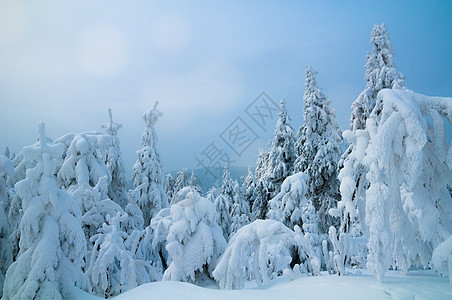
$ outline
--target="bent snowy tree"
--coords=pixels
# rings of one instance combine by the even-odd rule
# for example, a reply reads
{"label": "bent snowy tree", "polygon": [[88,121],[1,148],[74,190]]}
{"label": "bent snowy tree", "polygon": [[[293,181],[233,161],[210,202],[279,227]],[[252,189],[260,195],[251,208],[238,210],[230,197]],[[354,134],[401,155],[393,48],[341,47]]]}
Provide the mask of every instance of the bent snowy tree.
{"label": "bent snowy tree", "polygon": [[432,250],[452,234],[452,200],[447,187],[452,177],[452,147],[447,146],[445,125],[447,120],[452,125],[452,98],[429,97],[406,90],[384,89],[378,95],[376,106],[366,123],[367,145],[363,145],[366,154],[363,160],[368,168],[367,178],[370,184],[366,194],[366,223],[369,228],[369,239],[368,244],[369,252],[367,266],[377,277],[380,282],[385,272],[391,266],[405,273],[411,265],[420,265],[427,267],[432,257]]}

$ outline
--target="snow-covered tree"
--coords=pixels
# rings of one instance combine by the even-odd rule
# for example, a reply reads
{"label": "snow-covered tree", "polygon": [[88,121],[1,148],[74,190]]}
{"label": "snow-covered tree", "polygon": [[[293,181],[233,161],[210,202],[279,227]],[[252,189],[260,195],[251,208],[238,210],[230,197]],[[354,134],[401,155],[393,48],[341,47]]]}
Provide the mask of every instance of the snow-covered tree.
{"label": "snow-covered tree", "polygon": [[181,190],[185,187],[189,185],[188,170],[184,168],[185,169],[181,169],[177,174],[176,181],[175,180],[173,195],[175,195]]}
{"label": "snow-covered tree", "polygon": [[143,147],[137,151],[138,159],[133,167],[132,178],[134,188],[140,190],[138,204],[141,208],[145,226],[149,225],[151,218],[157,214],[161,209],[168,206],[168,199],[163,187],[164,179],[164,175],[163,168],[159,153],[157,149],[157,135],[154,126],[162,114],[157,108],[158,102],[156,101],[153,107],[144,113],[143,118],[146,124],[146,127],[142,135],[142,143]]}
{"label": "snow-covered tree", "polygon": [[326,233],[329,227],[337,222],[328,214],[329,209],[335,207],[340,197],[339,192],[339,182],[337,178],[337,164],[340,158],[341,133],[338,125],[335,120],[335,111],[330,108],[330,101],[317,85],[316,76],[317,72],[313,70],[311,66],[306,66],[306,74],[303,115],[305,124],[300,127],[297,137],[296,147],[298,156],[295,165],[295,172],[304,172],[308,175],[307,182],[308,191],[307,189],[306,197],[313,202],[314,206],[318,212],[318,222],[321,232]]}
{"label": "snow-covered tree", "polygon": [[125,170],[120,148],[120,142],[116,132],[123,126],[120,124],[114,123],[112,117],[111,109],[108,109],[109,115],[109,122],[101,125],[102,128],[106,129],[106,134],[111,138],[102,140],[104,144],[100,147],[102,156],[103,159],[111,175],[111,181],[108,187],[108,197],[119,205],[124,208],[127,203],[127,180],[125,174]]}
{"label": "snow-covered tree", "polygon": [[64,149],[61,144],[50,145],[45,135],[45,124],[39,123],[39,142],[33,146],[25,147],[22,152],[25,160],[36,161],[36,167],[26,170],[26,177],[15,185],[16,192],[22,200],[23,217],[20,222],[20,251],[17,259],[9,268],[6,275],[3,295],[6,299],[15,298],[31,299],[35,298],[46,299],[54,299],[69,298],[71,289],[74,285],[84,289],[88,289],[88,280],[82,270],[86,251],[86,241],[80,223],[81,214],[78,205],[73,201],[68,193],[58,188],[56,181],[56,167],[60,163]]}
{"label": "snow-covered tree", "polygon": [[192,171],[191,176],[188,182],[188,186],[189,186],[195,189],[201,194],[202,194],[202,187],[200,185],[198,177],[195,174],[193,170]]}
{"label": "snow-covered tree", "polygon": [[[111,183],[111,174],[109,173],[106,165],[99,153],[108,151],[102,148],[102,141],[110,139],[109,136],[93,133],[75,134],[70,142],[70,144],[66,151],[66,155],[63,163],[58,172],[58,177],[61,181],[63,185],[80,207],[82,214],[84,214],[91,209],[94,203],[93,194],[99,193],[99,182],[102,181],[102,185],[108,185],[109,180]],[[96,185],[98,185],[97,191],[94,191]],[[102,199],[106,198],[106,194],[104,194]],[[57,143],[62,141],[58,139]]]}
{"label": "snow-covered tree", "polygon": [[10,229],[6,212],[9,208],[10,196],[10,191],[8,185],[9,178],[14,172],[13,168],[13,164],[11,160],[6,155],[4,156],[0,155],[0,297],[2,296],[4,277],[8,268],[13,261],[13,255],[9,238],[10,238]]}
{"label": "snow-covered tree", "polygon": [[296,157],[294,149],[294,132],[290,125],[290,120],[287,112],[285,99],[281,99],[279,117],[276,124],[275,133],[268,153],[267,170],[266,174],[270,182],[267,190],[271,193],[269,197],[273,197],[280,191],[280,187],[285,178],[293,173],[293,167]]}
{"label": "snow-covered tree", "polygon": [[168,173],[165,180],[165,192],[167,196],[168,200],[168,202],[171,202],[171,200],[175,194],[175,190],[174,192],[175,186],[175,181],[171,174],[169,173]]}
{"label": "snow-covered tree", "polygon": [[220,189],[220,193],[215,200],[214,204],[216,208],[217,212],[218,219],[218,223],[222,229],[225,239],[228,240],[231,232],[231,213],[233,204],[234,190],[233,182],[230,177],[229,166],[225,164],[222,180],[222,184]]}
{"label": "snow-covered tree", "polygon": [[259,219],[265,219],[267,214],[268,208],[268,197],[269,193],[267,188],[265,184],[261,181],[262,182],[259,182],[255,189],[255,196],[252,207],[251,212],[251,220],[253,221]]}
{"label": "snow-covered tree", "polygon": [[250,217],[249,219],[250,209],[248,203],[244,196],[244,192],[243,188],[239,186],[238,182],[234,182],[234,195],[232,208],[231,213],[231,227],[230,232],[231,230],[230,236],[236,233],[239,229],[245,225],[250,223]]}
{"label": "snow-covered tree", "polygon": [[350,123],[350,130],[355,131],[365,128],[366,121],[375,106],[378,92],[383,89],[403,89],[405,86],[403,74],[395,67],[394,60],[394,51],[384,22],[381,25],[375,24],[372,31],[370,41],[373,46],[372,53],[368,53],[366,57],[365,72],[366,88],[358,97],[352,105],[352,113]]}
{"label": "snow-covered tree", "polygon": [[301,227],[303,224],[302,220],[303,214],[302,207],[306,204],[307,200],[305,196],[307,192],[307,187],[306,182],[308,181],[308,177],[304,172],[299,172],[286,178],[281,186],[281,190],[274,198],[269,201],[269,207],[268,218],[281,222],[288,227],[292,228],[296,225]]}
{"label": "snow-covered tree", "polygon": [[267,282],[271,279],[284,273],[291,273],[290,266],[292,260],[296,257],[299,263],[294,264],[294,270],[298,273],[310,273],[314,275],[318,275],[320,267],[320,262],[313,252],[308,240],[302,233],[298,225],[295,232],[288,228],[278,221],[270,220],[257,220],[241,228],[237,232],[231,239],[213,274],[214,278],[218,281],[221,289],[238,289],[243,287],[245,282],[248,278],[252,278],[260,285]]}
{"label": "snow-covered tree", "polygon": [[243,195],[244,197],[247,202],[249,209],[250,207],[250,212],[248,213],[251,213],[251,209],[253,205],[255,193],[256,183],[253,172],[252,171],[250,167],[248,167],[248,173],[244,180],[242,185]]}
{"label": "snow-covered tree", "polygon": [[366,123],[366,129],[362,134],[367,135],[366,142],[362,147],[366,154],[363,161],[369,171],[366,175],[370,185],[366,192],[366,224],[369,228],[368,255],[367,266],[381,281],[386,270],[391,266],[405,273],[411,265],[428,266],[432,256],[432,250],[452,234],[452,200],[447,187],[452,177],[452,147],[448,146],[446,137],[445,120],[452,124],[452,98],[429,97],[406,90],[394,89],[384,89],[378,94],[376,106]]}
{"label": "snow-covered tree", "polygon": [[214,205],[210,201],[203,197],[193,188],[187,187],[178,192],[181,200],[171,205],[170,210],[170,215],[166,218],[168,231],[166,248],[171,262],[168,268],[164,273],[163,280],[170,280],[196,282],[206,277],[211,277],[211,273],[214,269],[220,256],[226,247],[226,243],[221,230],[216,221],[216,210]]}
{"label": "snow-covered tree", "polygon": [[126,248],[124,244],[128,237],[128,235],[120,229],[121,212],[112,218],[109,217],[107,223],[103,223],[102,227],[99,229],[99,233],[95,235],[90,239],[94,244],[90,265],[87,273],[91,280],[94,292],[98,295],[107,298],[128,290],[149,281],[148,270],[150,267],[148,262],[140,260],[135,260],[130,252]]}
{"label": "snow-covered tree", "polygon": [[370,41],[373,46],[372,53],[367,54],[365,69],[365,73],[366,87],[354,102],[352,106],[352,113],[350,123],[350,130],[343,132],[343,137],[347,140],[348,148],[342,156],[339,164],[340,170],[338,177],[340,181],[341,200],[338,204],[338,214],[341,218],[340,232],[350,233],[353,237],[362,236],[367,237],[368,233],[365,224],[365,205],[366,193],[369,183],[365,175],[369,171],[363,163],[365,145],[367,145],[368,136],[364,130],[366,121],[375,107],[378,92],[383,89],[404,89],[404,78],[403,74],[399,72],[394,63],[394,52],[384,23],[380,25],[375,24],[372,31]]}

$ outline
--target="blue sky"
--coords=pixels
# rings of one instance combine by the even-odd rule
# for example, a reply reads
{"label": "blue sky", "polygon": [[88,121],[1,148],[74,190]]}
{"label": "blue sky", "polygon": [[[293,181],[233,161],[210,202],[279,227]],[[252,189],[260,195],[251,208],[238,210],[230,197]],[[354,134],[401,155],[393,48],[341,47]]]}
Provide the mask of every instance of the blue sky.
{"label": "blue sky", "polygon": [[[141,144],[140,138],[144,125],[141,115],[158,99],[163,116],[156,126],[159,137],[159,148],[166,171],[197,166],[196,158],[212,142],[229,154],[239,165],[254,164],[259,147],[265,147],[268,139],[272,137],[274,124],[259,129],[244,113],[245,108],[264,90],[276,103],[283,96],[286,100],[294,131],[302,124],[302,104],[305,65],[310,64],[319,72],[318,83],[331,100],[341,127],[346,130],[350,114],[350,106],[364,87],[364,64],[366,52],[371,50],[369,39],[373,24],[385,22],[396,54],[395,61],[398,68],[405,75],[407,88],[427,95],[452,96],[452,2],[448,1],[167,1],[38,1],[0,1],[0,150],[8,145],[14,153],[37,139],[37,122],[44,121],[50,138],[56,138],[68,132],[101,130],[99,125],[107,120],[107,109],[112,108],[114,120],[124,125],[119,134],[126,167],[131,169]],[[260,136],[240,155],[231,152],[219,136],[238,116]]]}

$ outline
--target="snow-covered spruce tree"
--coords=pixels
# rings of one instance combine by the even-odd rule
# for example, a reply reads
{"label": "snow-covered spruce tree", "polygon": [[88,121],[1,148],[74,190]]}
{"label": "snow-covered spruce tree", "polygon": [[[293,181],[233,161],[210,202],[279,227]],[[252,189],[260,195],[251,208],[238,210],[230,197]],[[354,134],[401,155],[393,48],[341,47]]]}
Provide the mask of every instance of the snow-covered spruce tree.
{"label": "snow-covered spruce tree", "polygon": [[372,53],[367,53],[365,68],[365,73],[366,87],[354,102],[352,106],[352,113],[350,123],[350,129],[343,132],[343,137],[347,140],[348,148],[342,156],[339,164],[340,170],[338,177],[340,181],[341,200],[338,204],[339,214],[341,218],[340,232],[350,233],[354,236],[362,236],[367,237],[368,233],[365,224],[365,194],[369,184],[365,175],[368,171],[362,163],[363,157],[365,156],[363,145],[367,144],[368,135],[364,132],[366,121],[375,106],[377,95],[379,91],[385,88],[392,89],[404,89],[404,78],[403,74],[399,72],[394,63],[394,52],[384,23],[380,25],[375,24],[372,31],[370,41],[373,46]]}
{"label": "snow-covered spruce tree", "polygon": [[270,198],[274,197],[280,190],[281,185],[285,178],[286,178],[293,173],[293,167],[296,157],[294,149],[294,132],[290,125],[290,119],[287,112],[285,99],[281,99],[279,117],[276,124],[275,133],[268,153],[267,174],[269,181],[268,190]]}
{"label": "snow-covered spruce tree", "polygon": [[[316,276],[319,272],[320,266],[320,261],[314,253],[308,239],[302,234],[300,228],[296,226],[296,233],[278,221],[270,220],[257,220],[252,223],[244,226],[232,237],[225,251],[213,273],[214,278],[218,281],[221,289],[239,289],[243,287],[246,280],[250,278],[255,280],[260,285],[267,282],[271,279],[284,273],[310,273]],[[293,261],[293,254],[297,256],[297,262]],[[292,261],[294,271],[290,270]]]}
{"label": "snow-covered spruce tree", "polygon": [[171,200],[173,197],[175,193],[174,188],[175,190],[175,181],[171,174],[169,173],[168,173],[165,180],[165,192],[167,196],[168,202],[171,202]]}
{"label": "snow-covered spruce tree", "polygon": [[451,236],[452,230],[452,199],[447,187],[452,177],[452,147],[447,145],[445,119],[452,125],[452,98],[429,97],[406,90],[394,89],[384,89],[378,93],[376,106],[367,121],[365,133],[367,142],[360,151],[365,151],[364,163],[369,171],[366,175],[370,185],[366,192],[366,224],[369,228],[367,267],[375,274],[378,280],[382,281],[385,271],[391,267],[399,269],[404,273],[413,265],[427,267],[432,257],[432,250]]}
{"label": "snow-covered spruce tree", "polygon": [[164,273],[163,280],[171,280],[193,282],[197,282],[201,280],[205,280],[206,276],[212,278],[211,274],[215,267],[219,258],[226,247],[226,243],[221,230],[216,221],[216,210],[214,205],[210,201],[203,197],[193,188],[187,187],[179,191],[179,198],[183,199],[171,205],[170,210],[170,214],[165,221],[169,222],[166,248],[171,262],[168,268]]}
{"label": "snow-covered spruce tree", "polygon": [[146,261],[139,260],[135,260],[130,252],[126,248],[124,244],[128,237],[128,235],[120,229],[121,212],[112,218],[108,217],[107,223],[103,223],[102,227],[99,229],[99,233],[93,236],[91,240],[94,244],[90,265],[87,273],[92,283],[93,291],[99,296],[107,298],[128,290],[144,283],[149,282],[148,270],[150,266]]}
{"label": "snow-covered spruce tree", "polygon": [[350,123],[350,130],[355,131],[365,128],[366,121],[375,106],[378,92],[383,89],[403,89],[405,85],[403,74],[399,72],[394,63],[394,51],[384,22],[381,25],[375,24],[372,31],[370,41],[373,46],[372,53],[368,53],[366,57],[365,72],[366,88],[358,97],[352,105],[352,113]]}
{"label": "snow-covered spruce tree", "polygon": [[189,181],[188,174],[188,170],[184,168],[177,173],[177,175],[176,180],[174,186],[173,197],[181,190],[185,187],[189,185],[188,183]]}
{"label": "snow-covered spruce tree", "polygon": [[13,255],[9,238],[10,236],[10,230],[7,216],[6,212],[9,208],[10,197],[10,193],[12,192],[8,186],[10,182],[8,182],[14,171],[12,161],[6,155],[4,156],[0,155],[0,297],[2,296],[3,288],[4,277],[8,268],[13,261]]}
{"label": "snow-covered spruce tree", "polygon": [[220,189],[220,193],[214,202],[217,212],[218,219],[218,223],[222,229],[224,237],[228,242],[231,232],[231,214],[233,203],[234,191],[234,187],[233,182],[230,177],[229,170],[229,166],[225,164],[222,180],[222,184]]}
{"label": "snow-covered spruce tree", "polygon": [[157,135],[154,127],[159,118],[163,115],[161,111],[157,110],[158,101],[156,101],[153,107],[144,113],[143,118],[146,124],[146,127],[142,135],[142,143],[143,147],[137,151],[138,159],[135,164],[132,171],[132,179],[134,188],[140,190],[138,204],[141,208],[145,226],[149,225],[151,218],[157,214],[161,209],[168,206],[168,199],[163,187],[164,175],[162,163],[157,148]]}
{"label": "snow-covered spruce tree", "polygon": [[195,174],[193,170],[192,171],[191,176],[188,182],[188,186],[189,186],[195,189],[196,190],[202,195],[202,187],[200,185],[198,177]]}
{"label": "snow-covered spruce tree", "polygon": [[313,70],[311,66],[306,66],[306,74],[303,115],[305,124],[300,127],[297,137],[296,147],[297,151],[297,159],[295,163],[295,172],[304,172],[308,175],[307,180],[307,189],[306,197],[313,202],[314,206],[318,212],[318,220],[319,228],[322,233],[326,233],[329,227],[338,223],[328,213],[329,209],[335,207],[340,197],[339,192],[339,182],[337,178],[337,164],[340,158],[341,151],[340,146],[342,141],[339,127],[335,120],[335,111],[330,108],[330,101],[317,85],[316,76],[317,72]]}
{"label": "snow-covered spruce tree", "polygon": [[269,193],[267,187],[264,183],[265,182],[259,181],[255,189],[255,195],[251,211],[251,220],[253,221],[259,219],[266,219],[268,208],[268,197]]}
{"label": "snow-covered spruce tree", "polygon": [[81,216],[79,208],[68,193],[58,188],[55,174],[58,161],[62,159],[64,148],[61,144],[50,145],[45,135],[45,124],[39,123],[39,142],[33,146],[25,147],[23,151],[23,159],[36,162],[36,167],[26,170],[26,177],[15,185],[16,192],[22,200],[22,208],[24,213],[20,223],[20,250],[18,258],[9,268],[6,275],[3,298],[8,299],[35,299],[55,299],[68,298],[74,285],[86,290],[89,285],[86,276],[82,271],[86,249],[86,241],[80,223]]}
{"label": "snow-covered spruce tree", "polygon": [[250,209],[249,214],[251,213],[251,209],[253,205],[255,194],[256,183],[255,180],[254,175],[250,167],[248,167],[248,173],[244,180],[242,185],[243,195]]}
{"label": "snow-covered spruce tree", "polygon": [[111,175],[111,181],[108,187],[108,197],[116,203],[118,203],[123,209],[127,203],[127,178],[126,180],[124,165],[120,148],[120,142],[117,136],[118,130],[123,126],[113,122],[112,117],[111,109],[108,109],[109,115],[109,122],[101,125],[102,128],[106,129],[106,134],[112,138],[103,140],[104,145],[99,146],[101,150],[106,149],[101,153],[104,161]]}
{"label": "snow-covered spruce tree", "polygon": [[[100,134],[90,133],[83,134],[77,134],[72,138],[69,146],[66,151],[64,162],[58,172],[58,177],[61,181],[63,185],[80,207],[82,215],[91,209],[94,204],[93,194],[98,193],[94,189],[99,183],[104,176],[103,185],[108,184],[109,173],[105,163],[98,153],[104,136]],[[106,152],[104,148],[101,152]],[[105,193],[104,197],[107,198]]]}
{"label": "snow-covered spruce tree", "polygon": [[231,214],[231,227],[230,232],[231,230],[230,236],[232,236],[242,227],[250,223],[250,219],[249,217],[250,213],[250,209],[247,201],[244,196],[244,188],[239,186],[238,182],[234,182],[234,194],[232,207]]}
{"label": "snow-covered spruce tree", "polygon": [[288,227],[292,228],[296,225],[302,227],[303,223],[302,219],[303,215],[302,207],[306,204],[307,200],[305,196],[308,189],[306,184],[309,180],[308,176],[303,172],[299,172],[286,178],[281,186],[281,190],[274,198],[269,201],[269,207],[268,218],[281,222]]}

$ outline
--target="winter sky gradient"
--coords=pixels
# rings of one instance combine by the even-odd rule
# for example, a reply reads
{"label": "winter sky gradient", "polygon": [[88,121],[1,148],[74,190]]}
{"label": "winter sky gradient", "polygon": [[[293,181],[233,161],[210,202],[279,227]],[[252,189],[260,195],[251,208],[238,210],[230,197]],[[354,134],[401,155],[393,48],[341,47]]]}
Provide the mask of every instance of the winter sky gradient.
{"label": "winter sky gradient", "polygon": [[157,99],[163,115],[156,127],[159,138],[159,148],[166,171],[197,167],[196,157],[213,141],[225,149],[219,136],[227,126],[240,115],[260,137],[239,157],[233,157],[238,165],[254,164],[260,147],[264,147],[273,134],[274,123],[263,129],[256,128],[244,114],[244,109],[264,90],[277,104],[282,96],[286,99],[295,132],[302,123],[302,100],[304,89],[305,65],[310,64],[319,72],[318,83],[331,101],[342,130],[348,127],[352,103],[364,87],[364,65],[366,52],[372,50],[369,41],[373,24],[385,21],[396,54],[395,65],[406,76],[406,87],[424,95],[452,96],[452,2],[448,1],[139,1],[0,1],[0,151],[8,145],[13,153],[37,140],[37,125],[39,121],[45,122],[48,136],[56,138],[68,132],[101,131],[100,124],[108,120],[107,108],[112,108],[114,121],[124,125],[118,133],[126,166],[129,173],[136,158],[135,151],[141,147],[141,134],[145,126],[142,115]]}

